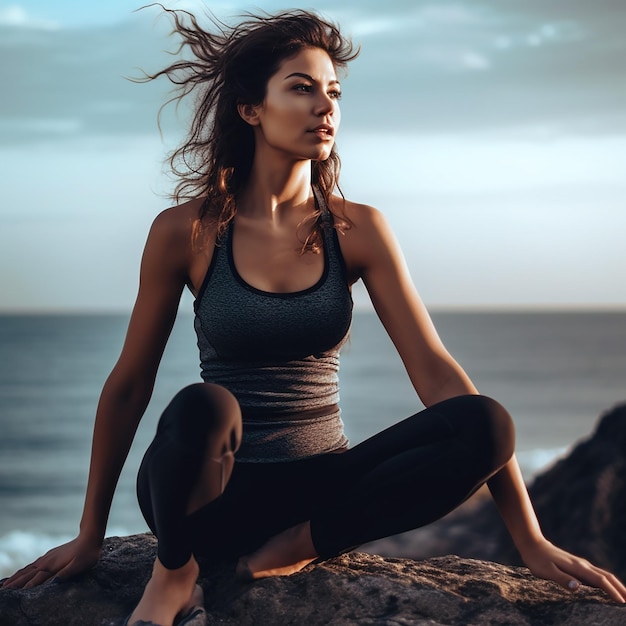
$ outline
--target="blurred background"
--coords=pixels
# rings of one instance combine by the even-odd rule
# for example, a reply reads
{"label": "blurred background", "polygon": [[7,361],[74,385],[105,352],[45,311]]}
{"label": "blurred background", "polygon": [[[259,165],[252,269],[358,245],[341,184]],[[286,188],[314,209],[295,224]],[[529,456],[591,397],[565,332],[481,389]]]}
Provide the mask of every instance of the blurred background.
{"label": "blurred background", "polygon": [[[336,20],[363,50],[343,80],[342,125],[337,142],[343,161],[342,187],[347,197],[382,208],[395,229],[415,281],[448,348],[484,392],[501,400],[516,418],[519,458],[527,480],[592,430],[599,413],[626,399],[626,176],[626,38],[626,11],[619,0],[393,1],[329,0],[305,4]],[[139,85],[127,79],[166,67],[178,45],[161,10],[125,0],[86,3],[73,0],[0,1],[0,575],[5,575],[76,532],[84,494],[94,413],[101,386],[118,356],[137,286],[139,261],[150,222],[166,206],[173,183],[161,164],[187,128],[187,109],[165,108],[160,136],[156,117],[171,88],[165,80]],[[342,353],[342,407],[348,435],[354,443],[421,408],[400,361],[368,305],[366,295],[357,287],[353,338]],[[179,388],[200,378],[191,317],[191,296],[187,293],[162,365],[154,394],[121,478],[110,519],[109,534],[126,534],[146,530],[134,497],[134,476],[162,408]],[[215,16],[229,23],[245,10],[290,8],[283,1],[210,2]],[[172,0],[166,6],[193,10],[201,20],[206,4]]]}
{"label": "blurred background", "polygon": [[[331,0],[304,4],[334,19],[363,49],[343,82],[342,125],[337,141],[344,165],[342,185],[347,197],[382,208],[396,230],[418,287],[430,307],[622,307],[626,299],[624,236],[626,229],[626,75],[624,71],[626,13],[620,0],[419,1]],[[150,221],[170,202],[164,196],[173,186],[162,172],[161,163],[186,126],[185,111],[165,110],[161,139],[155,118],[171,87],[166,81],[140,85],[126,79],[166,66],[178,42],[167,36],[171,27],[157,6],[134,12],[140,5],[130,0],[84,3],[76,0],[0,2],[0,308],[5,311],[129,310],[136,290],[138,261]],[[285,2],[203,2],[173,0],[168,7],[191,9],[200,16],[207,7],[227,23],[245,10],[286,8]]]}

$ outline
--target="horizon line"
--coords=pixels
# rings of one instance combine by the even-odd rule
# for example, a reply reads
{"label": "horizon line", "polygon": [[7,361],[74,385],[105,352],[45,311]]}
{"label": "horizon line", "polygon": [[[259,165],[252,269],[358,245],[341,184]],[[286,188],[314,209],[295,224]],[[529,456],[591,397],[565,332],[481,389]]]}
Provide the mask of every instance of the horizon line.
{"label": "horizon line", "polygon": [[[483,313],[488,314],[499,313],[503,314],[536,313],[626,313],[626,303],[525,303],[521,304],[509,303],[476,303],[474,304],[426,304],[427,311],[434,314],[445,313]],[[121,307],[101,308],[73,307],[53,307],[47,308],[31,307],[21,308],[0,308],[0,317],[19,316],[52,316],[127,315],[131,314],[132,308]],[[355,302],[354,313],[375,313],[373,306],[370,304]],[[180,307],[178,313],[184,315],[193,315],[193,310]]]}

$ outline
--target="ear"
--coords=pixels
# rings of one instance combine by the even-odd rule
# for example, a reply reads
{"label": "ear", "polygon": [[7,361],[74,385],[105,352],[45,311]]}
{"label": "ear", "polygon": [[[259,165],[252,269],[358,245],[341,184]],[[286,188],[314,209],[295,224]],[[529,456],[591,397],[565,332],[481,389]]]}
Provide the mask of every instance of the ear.
{"label": "ear", "polygon": [[258,126],[260,122],[258,114],[258,109],[254,105],[248,104],[238,104],[237,106],[238,112],[241,118],[246,122],[252,126]]}

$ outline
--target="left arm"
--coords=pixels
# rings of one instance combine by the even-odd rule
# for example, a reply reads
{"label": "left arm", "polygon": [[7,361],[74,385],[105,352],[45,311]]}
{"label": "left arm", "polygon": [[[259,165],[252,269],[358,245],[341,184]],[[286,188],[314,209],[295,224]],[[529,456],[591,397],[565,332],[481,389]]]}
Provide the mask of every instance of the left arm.
{"label": "left arm", "polygon": [[[346,213],[352,225],[341,241],[351,280],[362,278],[378,315],[398,351],[413,385],[425,407],[455,396],[478,393],[470,378],[444,347],[414,286],[402,254],[393,234],[382,214],[370,207],[351,205]],[[626,587],[613,575],[592,565],[585,560],[561,550],[546,540],[542,533],[516,459],[514,455],[488,482],[490,492],[522,558],[534,575],[555,581],[567,589],[574,590],[581,581],[603,589],[617,602],[626,602]]]}

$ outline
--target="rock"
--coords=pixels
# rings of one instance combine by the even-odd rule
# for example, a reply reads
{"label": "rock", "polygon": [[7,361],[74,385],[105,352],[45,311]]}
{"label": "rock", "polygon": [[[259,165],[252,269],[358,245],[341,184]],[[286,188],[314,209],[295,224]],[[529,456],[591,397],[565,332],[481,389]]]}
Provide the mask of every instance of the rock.
{"label": "rock", "polygon": [[[626,580],[626,456],[626,405],[621,405],[602,415],[592,436],[576,445],[570,453],[536,478],[529,488],[544,534],[557,545],[582,556]],[[463,557],[498,561],[507,564],[520,564],[519,556],[490,498],[480,498],[428,527],[370,544],[366,549],[383,555],[425,558],[438,554],[453,553]]]}
{"label": "rock", "polygon": [[[626,608],[610,602],[602,592],[584,587],[573,596],[553,583],[536,579],[524,568],[487,561],[515,564],[518,558],[498,515],[488,498],[477,498],[438,523],[366,547],[388,557],[356,552],[310,566],[296,575],[242,584],[234,578],[234,563],[203,564],[201,577],[210,625],[245,626],[387,625],[545,625],[626,625]],[[569,456],[538,477],[530,488],[545,534],[557,544],[611,570],[626,580],[626,439],[626,405],[618,407],[602,417],[592,437],[576,446]],[[106,539],[103,557],[94,569],[72,582],[49,584],[30,590],[0,590],[0,626],[117,626],[134,607],[150,574],[156,551],[155,538],[150,534]],[[452,552],[461,556],[425,558]],[[423,559],[393,558],[394,554]]]}
{"label": "rock", "polygon": [[[235,626],[312,626],[333,624],[362,626],[405,625],[509,625],[566,624],[570,626],[596,624],[611,626],[626,623],[626,609],[611,602],[600,591],[584,588],[573,596],[552,583],[533,578],[526,569],[449,556],[422,561],[388,558],[356,552],[310,566],[290,577],[267,579],[248,584],[238,582],[234,576],[234,563],[208,566],[203,565],[201,578],[210,625]],[[104,555],[97,567],[79,579],[58,585],[50,584],[26,591],[0,590],[0,626],[118,626],[137,601],[150,572],[156,546],[152,535],[136,535],[128,538],[107,538]]]}

